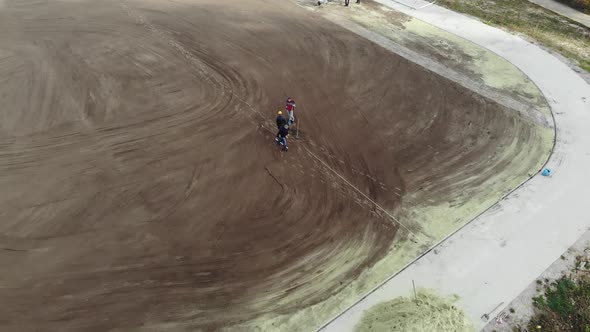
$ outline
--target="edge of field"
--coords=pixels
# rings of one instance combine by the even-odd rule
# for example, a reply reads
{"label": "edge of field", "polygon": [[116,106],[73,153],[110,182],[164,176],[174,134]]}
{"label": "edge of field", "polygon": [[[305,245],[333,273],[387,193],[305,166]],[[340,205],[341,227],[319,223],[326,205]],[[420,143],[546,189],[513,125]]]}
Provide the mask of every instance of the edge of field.
{"label": "edge of field", "polygon": [[[480,87],[495,91],[507,99],[530,105],[546,119],[547,123],[535,123],[539,145],[529,148],[532,163],[537,167],[504,170],[494,178],[487,179],[482,186],[488,188],[483,196],[464,198],[470,204],[463,204],[459,207],[447,204],[436,206],[423,205],[412,207],[411,220],[430,232],[422,234],[428,240],[421,245],[408,240],[395,241],[383,259],[365,271],[354,281],[341,291],[321,302],[290,315],[266,315],[247,323],[230,327],[228,331],[278,331],[313,330],[332,321],[348,308],[359,302],[383,284],[400,273],[436,247],[525,183],[544,167],[552,152],[555,142],[555,129],[552,112],[545,98],[539,89],[523,72],[506,60],[485,48],[424,22],[384,7],[365,8],[357,6],[345,14],[335,12],[336,4],[321,9],[307,6],[310,10],[364,37],[364,33],[354,30],[358,25],[394,43],[394,50],[390,45],[384,45],[372,38],[368,38],[393,52],[403,56],[408,49],[424,56],[429,60],[465,77],[476,77]],[[437,50],[432,46],[432,40],[438,40],[449,47]],[[512,146],[502,153],[513,153],[519,146]],[[399,238],[407,239],[407,234],[400,230]],[[455,53],[448,55],[445,49],[456,49]],[[445,220],[441,222],[441,216],[445,216]]]}

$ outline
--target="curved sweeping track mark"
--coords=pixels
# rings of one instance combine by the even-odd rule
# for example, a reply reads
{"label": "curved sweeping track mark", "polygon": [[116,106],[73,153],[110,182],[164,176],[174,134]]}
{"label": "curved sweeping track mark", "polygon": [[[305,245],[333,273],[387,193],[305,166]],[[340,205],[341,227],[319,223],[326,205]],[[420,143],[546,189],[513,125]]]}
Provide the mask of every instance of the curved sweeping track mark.
{"label": "curved sweeping track mark", "polygon": [[[266,117],[243,98],[234,92],[234,86],[230,85],[229,86],[211,78],[208,71],[202,62],[203,60],[196,57],[164,32],[152,24],[142,15],[138,12],[130,8],[127,0],[122,0],[122,6],[126,13],[132,18],[137,21],[150,31],[167,42],[170,45],[184,56],[199,72],[202,78],[204,78],[215,88],[220,90],[222,94],[228,93],[232,96],[236,98],[245,105],[252,111],[256,113],[261,119],[266,120]],[[215,72],[219,73],[224,67],[222,66],[210,66]],[[231,78],[237,77],[232,75],[223,75],[223,70],[221,75],[232,82]],[[200,54],[205,55],[202,51]],[[211,65],[212,62],[207,63]]]}
{"label": "curved sweeping track mark", "polygon": [[347,180],[340,174],[328,165],[306,147],[304,145],[304,148],[309,154],[323,165],[330,171],[332,172],[345,183],[360,194],[370,202],[378,209],[386,215],[395,223],[399,225],[404,228],[407,232],[413,236],[412,242],[416,243],[423,242],[418,239],[417,235],[408,227],[403,224],[395,217],[389,212],[382,207],[363,192]]}

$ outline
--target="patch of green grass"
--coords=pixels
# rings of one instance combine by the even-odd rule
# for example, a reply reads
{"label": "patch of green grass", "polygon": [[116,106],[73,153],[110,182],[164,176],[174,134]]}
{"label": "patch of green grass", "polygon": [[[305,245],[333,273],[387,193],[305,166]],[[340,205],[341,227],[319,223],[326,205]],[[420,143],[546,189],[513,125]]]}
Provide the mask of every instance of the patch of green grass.
{"label": "patch of green grass", "polygon": [[488,24],[506,29],[513,32],[520,33],[534,39],[545,46],[553,49],[565,56],[578,61],[580,67],[590,72],[590,34],[590,28],[584,26],[532,3],[526,0],[440,0],[436,3],[453,10],[477,17]]}
{"label": "patch of green grass", "polygon": [[576,285],[573,281],[569,279],[564,278],[557,281],[555,285],[551,288],[547,290],[546,298],[547,300],[547,306],[552,310],[557,313],[563,318],[567,318],[573,313],[574,309],[574,305],[572,295],[576,289]]}
{"label": "patch of green grass", "polygon": [[532,330],[537,326],[541,326],[543,331],[561,331],[565,332],[570,331],[590,331],[590,278],[582,278],[576,281],[568,277],[563,277],[555,282],[546,290],[545,294],[533,298],[533,303],[536,309],[536,314],[529,323],[529,329]]}
{"label": "patch of green grass", "polygon": [[532,298],[533,304],[536,307],[540,309],[544,308],[547,304],[546,305],[545,297],[542,295],[540,295]]}

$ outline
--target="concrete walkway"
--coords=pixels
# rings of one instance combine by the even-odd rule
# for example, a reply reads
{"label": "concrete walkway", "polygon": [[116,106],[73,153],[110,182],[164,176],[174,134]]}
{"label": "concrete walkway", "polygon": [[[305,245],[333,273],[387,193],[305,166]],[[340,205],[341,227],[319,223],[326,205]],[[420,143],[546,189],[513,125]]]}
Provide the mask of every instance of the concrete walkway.
{"label": "concrete walkway", "polygon": [[[414,10],[390,0],[375,0],[378,2],[439,27],[491,50],[517,66],[537,84],[546,97],[554,113],[557,131],[557,140],[554,152],[547,165],[554,171],[551,177],[536,176],[502,201],[406,269],[389,280],[325,326],[320,330],[337,332],[352,331],[366,309],[380,302],[411,294],[413,279],[419,287],[436,289],[445,294],[456,294],[460,296],[460,304],[477,328],[481,328],[488,322],[480,317],[485,314],[496,315],[590,228],[590,214],[588,208],[590,191],[590,86],[566,65],[542,49],[506,32],[488,26],[480,22],[437,6],[430,6],[420,10]],[[416,7],[425,3],[415,0]]]}
{"label": "concrete walkway", "polygon": [[569,18],[574,21],[586,26],[590,28],[590,15],[583,13],[572,8],[568,6],[553,0],[529,0],[529,1],[547,9],[561,15]]}

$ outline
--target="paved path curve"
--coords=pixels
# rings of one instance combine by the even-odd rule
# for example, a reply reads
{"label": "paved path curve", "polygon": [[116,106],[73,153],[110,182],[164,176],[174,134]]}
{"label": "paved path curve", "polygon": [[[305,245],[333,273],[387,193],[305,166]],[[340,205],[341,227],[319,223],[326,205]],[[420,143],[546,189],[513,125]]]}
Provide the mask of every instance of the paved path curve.
{"label": "paved path curve", "polygon": [[378,2],[439,27],[491,50],[517,66],[535,82],[547,98],[555,117],[557,132],[557,143],[547,166],[553,170],[553,175],[548,178],[537,175],[506,198],[409,267],[394,277],[322,328],[323,331],[350,331],[359,320],[364,310],[377,303],[402,295],[409,295],[414,279],[419,287],[433,288],[447,294],[457,294],[468,317],[481,329],[487,322],[480,317],[502,303],[490,316],[497,314],[582,235],[590,228],[590,216],[587,211],[590,194],[590,130],[590,86],[565,64],[540,48],[515,36],[462,15],[437,6],[432,6],[416,11],[390,0],[377,0]]}

